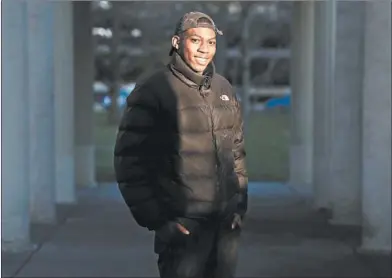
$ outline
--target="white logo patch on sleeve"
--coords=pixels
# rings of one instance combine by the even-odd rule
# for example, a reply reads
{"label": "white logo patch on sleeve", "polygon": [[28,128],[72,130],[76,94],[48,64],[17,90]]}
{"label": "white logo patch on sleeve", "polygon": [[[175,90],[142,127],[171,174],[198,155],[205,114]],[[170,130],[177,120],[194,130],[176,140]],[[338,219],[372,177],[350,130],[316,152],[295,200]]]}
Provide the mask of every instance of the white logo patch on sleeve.
{"label": "white logo patch on sleeve", "polygon": [[224,94],[225,95],[221,95],[220,98],[221,100],[225,101],[229,101],[230,100],[228,96]]}

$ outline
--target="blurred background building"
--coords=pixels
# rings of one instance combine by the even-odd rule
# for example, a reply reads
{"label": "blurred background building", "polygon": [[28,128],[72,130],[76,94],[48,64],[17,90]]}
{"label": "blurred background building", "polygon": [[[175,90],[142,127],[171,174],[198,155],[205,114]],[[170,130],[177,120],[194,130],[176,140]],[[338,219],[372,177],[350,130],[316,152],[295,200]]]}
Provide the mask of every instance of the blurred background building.
{"label": "blurred background building", "polygon": [[184,2],[144,1],[19,1],[4,0],[2,7],[2,250],[21,250],[30,244],[29,228],[31,223],[51,223],[56,221],[56,205],[77,203],[79,189],[114,181],[112,158],[117,126],[127,96],[131,94],[137,80],[150,71],[168,62],[172,31],[177,21],[186,11],[197,10],[210,14],[225,34],[218,41],[218,50],[215,60],[218,72],[224,75],[234,86],[243,106],[246,130],[247,164],[251,181],[278,181],[307,197],[313,209],[327,210],[332,225],[353,225],[363,228],[361,250],[387,253],[391,250],[391,1],[263,1],[257,2],[235,1]]}
{"label": "blurred background building", "polygon": [[[289,115],[280,116],[284,110],[289,110],[290,96],[290,39],[293,3],[268,1],[262,2],[124,2],[95,1],[92,6],[95,69],[94,90],[95,111],[101,114],[99,120],[113,124],[117,123],[127,96],[134,88],[136,80],[169,61],[168,51],[171,47],[171,38],[176,23],[186,11],[199,10],[205,12],[213,17],[220,29],[224,30],[224,36],[218,38],[218,48],[215,60],[217,71],[226,77],[236,89],[238,96],[242,101],[246,115],[252,110],[262,110],[266,107],[280,106],[282,109],[272,125],[286,126],[278,129],[281,134],[277,139],[283,141],[288,140],[288,134],[283,131],[288,125]],[[255,179],[273,179],[286,180],[288,173],[288,153],[281,143],[278,148],[269,149],[272,143],[270,139],[260,140],[254,147],[262,152],[271,150],[267,156],[278,160],[271,168],[260,171],[258,167],[251,171]],[[111,165],[97,172],[102,176],[113,171]],[[269,117],[264,117],[258,112],[257,121],[269,121]],[[111,161],[112,151],[108,149],[109,158],[101,161]],[[259,154],[253,154],[254,159],[262,159]],[[98,155],[105,155],[104,146]],[[250,160],[254,151],[250,152]],[[261,134],[254,134],[259,138]],[[114,178],[109,174],[109,179]]]}

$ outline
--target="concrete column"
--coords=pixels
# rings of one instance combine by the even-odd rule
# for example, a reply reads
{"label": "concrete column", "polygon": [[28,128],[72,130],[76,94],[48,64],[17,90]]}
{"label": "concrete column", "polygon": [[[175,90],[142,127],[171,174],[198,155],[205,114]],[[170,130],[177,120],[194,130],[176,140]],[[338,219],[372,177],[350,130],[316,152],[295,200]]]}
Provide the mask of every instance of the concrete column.
{"label": "concrete column", "polygon": [[55,41],[54,56],[55,74],[54,78],[55,84],[55,132],[56,174],[55,178],[56,190],[56,202],[62,204],[70,204],[75,203],[76,199],[75,191],[74,140],[74,98],[73,63],[73,19],[72,2],[66,1],[55,2],[55,27],[56,31],[54,37]]}
{"label": "concrete column", "polygon": [[313,142],[313,180],[314,200],[316,208],[330,208],[331,195],[328,189],[330,176],[329,177],[330,167],[330,156],[331,154],[329,142],[330,130],[330,121],[329,117],[331,92],[333,87],[333,79],[335,50],[336,1],[315,2],[315,28],[314,33],[315,37],[314,48],[314,109],[313,113],[314,117]]}
{"label": "concrete column", "polygon": [[19,1],[5,1],[2,5],[2,63],[3,67],[2,76],[2,103],[1,107],[2,121],[2,168],[1,191],[2,197],[1,206],[2,218],[1,216],[2,238],[2,251],[22,251],[29,247],[30,242],[29,229],[30,220],[29,213],[29,187],[28,138],[28,101],[25,100],[28,98],[27,65],[26,32],[26,6],[25,2]]}
{"label": "concrete column", "polygon": [[42,223],[54,223],[56,219],[55,200],[55,161],[54,116],[54,66],[53,57],[54,11],[52,2],[36,0],[38,1],[27,1],[28,21],[28,46],[29,60],[28,64],[29,80],[29,87],[28,85],[29,96],[28,101],[30,105],[29,117],[30,123],[30,205],[31,218],[33,222]]}
{"label": "concrete column", "polygon": [[362,132],[363,136],[362,143],[362,192],[363,234],[362,251],[370,252],[391,253],[391,150],[391,143],[392,139],[391,132],[391,60],[391,3],[387,1],[376,1],[374,2],[366,2],[365,47],[364,79],[363,86],[363,121]]}
{"label": "concrete column", "polygon": [[292,40],[291,51],[292,49],[291,66],[291,91],[292,95],[291,120],[291,135],[290,158],[290,184],[299,191],[308,194],[313,194],[312,174],[313,128],[313,67],[314,35],[314,2],[310,1],[301,2],[293,2]]}
{"label": "concrete column", "polygon": [[95,178],[95,150],[93,133],[94,129],[93,106],[94,102],[93,97],[94,63],[93,55],[94,51],[93,47],[91,5],[89,0],[84,2],[73,2],[74,22],[73,33],[74,31],[74,77],[75,85],[74,89],[75,113],[75,165],[76,185],[82,187],[92,187],[96,185]]}
{"label": "concrete column", "polygon": [[331,211],[332,216],[331,223],[343,225],[359,225],[361,220],[360,193],[360,172],[361,102],[358,92],[361,92],[363,56],[363,32],[364,2],[324,1],[315,3],[316,7],[315,79],[314,136],[314,168],[315,204],[317,208],[325,208]]}

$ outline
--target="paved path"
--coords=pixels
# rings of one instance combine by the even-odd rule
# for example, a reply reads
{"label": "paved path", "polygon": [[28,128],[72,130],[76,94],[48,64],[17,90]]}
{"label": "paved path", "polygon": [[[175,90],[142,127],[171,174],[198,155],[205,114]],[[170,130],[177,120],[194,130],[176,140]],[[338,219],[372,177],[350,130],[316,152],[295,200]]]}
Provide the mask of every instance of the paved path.
{"label": "paved path", "polygon": [[[153,234],[137,226],[124,204],[115,185],[107,184],[95,189],[81,191],[78,205],[60,216],[59,224],[53,227],[33,226],[33,240],[39,243],[37,248],[33,253],[15,254],[2,254],[2,277],[157,277],[156,257],[153,251]],[[237,277],[376,277],[373,269],[354,253],[357,240],[355,232],[345,229],[332,228],[319,218],[310,214],[303,199],[287,187],[281,184],[268,183],[250,184],[250,208],[242,238]]]}

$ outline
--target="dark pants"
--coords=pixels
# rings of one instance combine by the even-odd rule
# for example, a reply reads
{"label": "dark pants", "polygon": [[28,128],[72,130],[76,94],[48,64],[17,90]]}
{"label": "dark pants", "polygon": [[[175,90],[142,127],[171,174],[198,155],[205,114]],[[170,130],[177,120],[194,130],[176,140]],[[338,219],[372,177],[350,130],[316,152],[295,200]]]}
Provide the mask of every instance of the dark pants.
{"label": "dark pants", "polygon": [[219,222],[198,222],[197,227],[192,229],[191,235],[186,235],[178,232],[169,240],[164,240],[156,234],[155,237],[155,251],[159,256],[158,261],[158,265],[161,278],[230,278],[234,277],[235,273],[239,241],[241,229],[239,228],[231,229],[231,222],[225,221]]}

